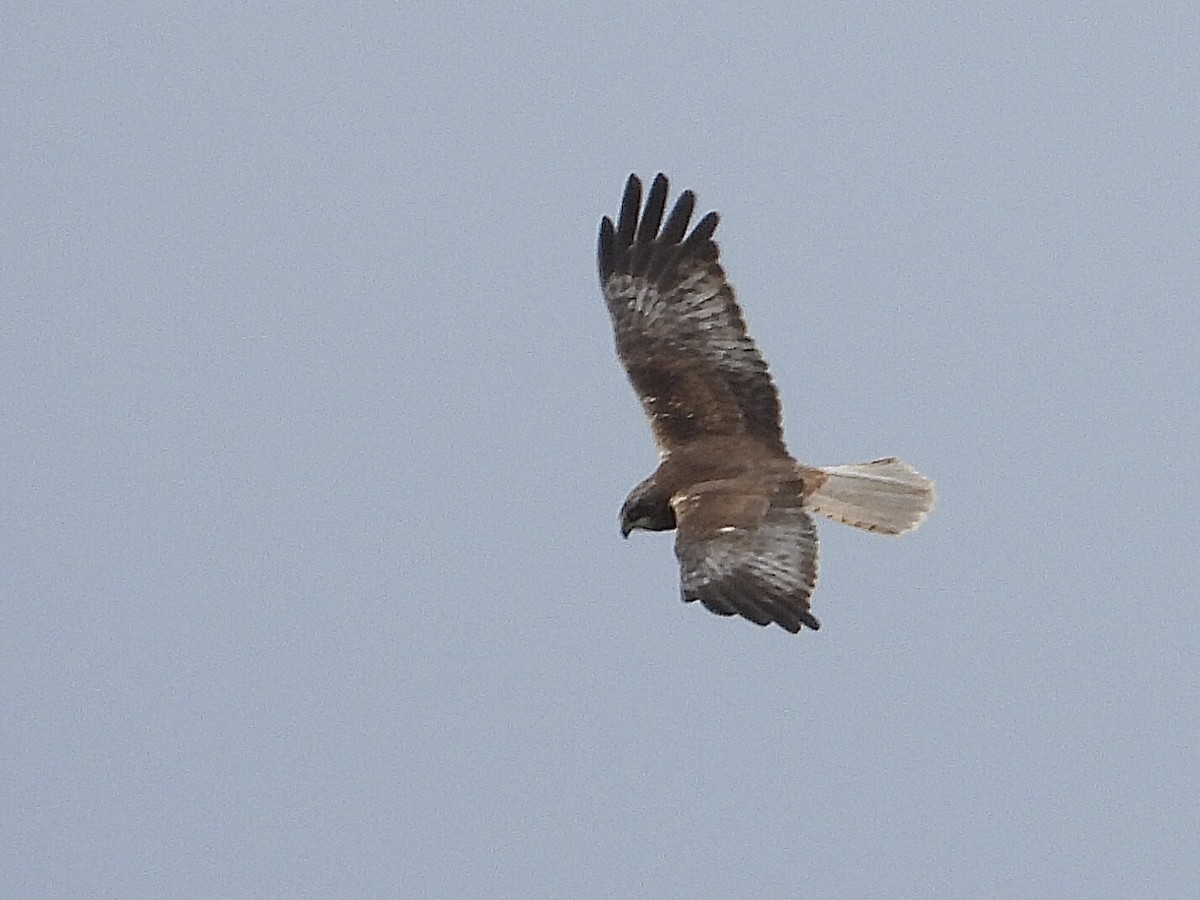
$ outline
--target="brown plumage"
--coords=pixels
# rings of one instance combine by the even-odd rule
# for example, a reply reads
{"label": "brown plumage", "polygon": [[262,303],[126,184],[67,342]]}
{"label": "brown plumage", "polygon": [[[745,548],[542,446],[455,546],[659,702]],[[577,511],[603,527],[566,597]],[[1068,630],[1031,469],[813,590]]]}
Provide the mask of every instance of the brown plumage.
{"label": "brown plumage", "polygon": [[621,530],[675,530],[683,601],[697,601],[717,614],[742,616],[762,626],[774,622],[794,634],[804,627],[819,628],[808,603],[817,577],[817,536],[810,510],[856,526],[895,535],[919,526],[934,502],[933,484],[903,462],[890,458],[857,465],[819,468],[799,464],[789,454],[783,439],[779,399],[766,364],[750,336],[722,267],[714,238],[718,215],[710,211],[688,232],[696,197],[683,191],[664,223],[668,183],[661,173],[654,179],[643,208],[641,180],[630,175],[616,224],[604,216],[599,231],[598,260],[600,280],[614,327],[617,352],[649,418],[662,461],[655,473],[632,491],[621,510]]}

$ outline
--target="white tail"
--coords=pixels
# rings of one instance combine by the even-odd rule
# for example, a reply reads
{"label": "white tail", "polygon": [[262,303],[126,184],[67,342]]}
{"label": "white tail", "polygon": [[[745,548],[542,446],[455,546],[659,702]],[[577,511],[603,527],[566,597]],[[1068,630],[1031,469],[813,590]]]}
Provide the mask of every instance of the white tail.
{"label": "white tail", "polygon": [[859,464],[821,468],[827,478],[808,499],[807,506],[834,520],[871,531],[897,535],[913,530],[920,525],[934,505],[935,497],[933,482],[899,459],[887,458]]}

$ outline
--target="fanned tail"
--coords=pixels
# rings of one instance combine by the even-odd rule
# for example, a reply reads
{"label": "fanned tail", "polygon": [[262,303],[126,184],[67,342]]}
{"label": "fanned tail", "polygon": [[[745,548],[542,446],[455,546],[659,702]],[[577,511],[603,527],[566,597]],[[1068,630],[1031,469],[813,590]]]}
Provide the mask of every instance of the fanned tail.
{"label": "fanned tail", "polygon": [[933,482],[899,459],[887,458],[864,463],[821,468],[827,479],[809,496],[807,504],[811,509],[837,521],[871,531],[895,535],[903,534],[916,528],[922,523],[934,505],[935,495]]}

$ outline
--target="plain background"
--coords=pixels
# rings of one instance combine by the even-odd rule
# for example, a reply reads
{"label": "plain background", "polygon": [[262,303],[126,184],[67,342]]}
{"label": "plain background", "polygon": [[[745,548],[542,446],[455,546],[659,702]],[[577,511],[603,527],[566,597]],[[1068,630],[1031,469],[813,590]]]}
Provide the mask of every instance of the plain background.
{"label": "plain background", "polygon": [[[1196,592],[1199,435],[1200,14],[1193,3],[690,4],[142,3],[9,5],[2,34],[0,362],[0,895],[35,897],[1192,897],[1200,884],[1200,612]],[[818,465],[899,454],[939,481],[940,504],[923,529],[899,541],[823,526],[819,632],[791,636],[680,604],[670,535],[618,537],[616,513],[626,493],[656,462],[647,426],[615,358],[593,267],[597,219],[616,212],[626,174],[663,171],[721,215],[722,256],[783,396],[789,445]]]}

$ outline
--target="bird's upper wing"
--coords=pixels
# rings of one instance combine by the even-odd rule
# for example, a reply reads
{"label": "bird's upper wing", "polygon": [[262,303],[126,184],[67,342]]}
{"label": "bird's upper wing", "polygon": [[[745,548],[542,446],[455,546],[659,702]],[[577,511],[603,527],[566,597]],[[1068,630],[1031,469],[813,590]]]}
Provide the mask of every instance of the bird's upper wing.
{"label": "bird's upper wing", "polygon": [[762,626],[774,622],[794,634],[804,626],[817,630],[819,622],[810,612],[810,598],[817,579],[817,538],[815,524],[802,507],[800,483],[764,486],[745,479],[730,479],[699,484],[673,499],[678,525],[675,549],[680,564],[682,597],[685,602],[700,601],[709,611],[726,616],[737,614]]}
{"label": "bird's upper wing", "polygon": [[696,199],[690,191],[683,192],[663,224],[668,184],[665,175],[657,175],[641,210],[642,184],[636,176],[630,175],[616,226],[607,216],[601,221],[598,245],[599,275],[615,331],[617,351],[651,421],[657,444],[665,453],[681,442],[707,435],[751,434],[785,452],[780,423],[780,404],[766,364],[750,336],[718,258],[719,251],[712,238],[718,222],[717,213],[708,212],[688,235],[687,230]]}

